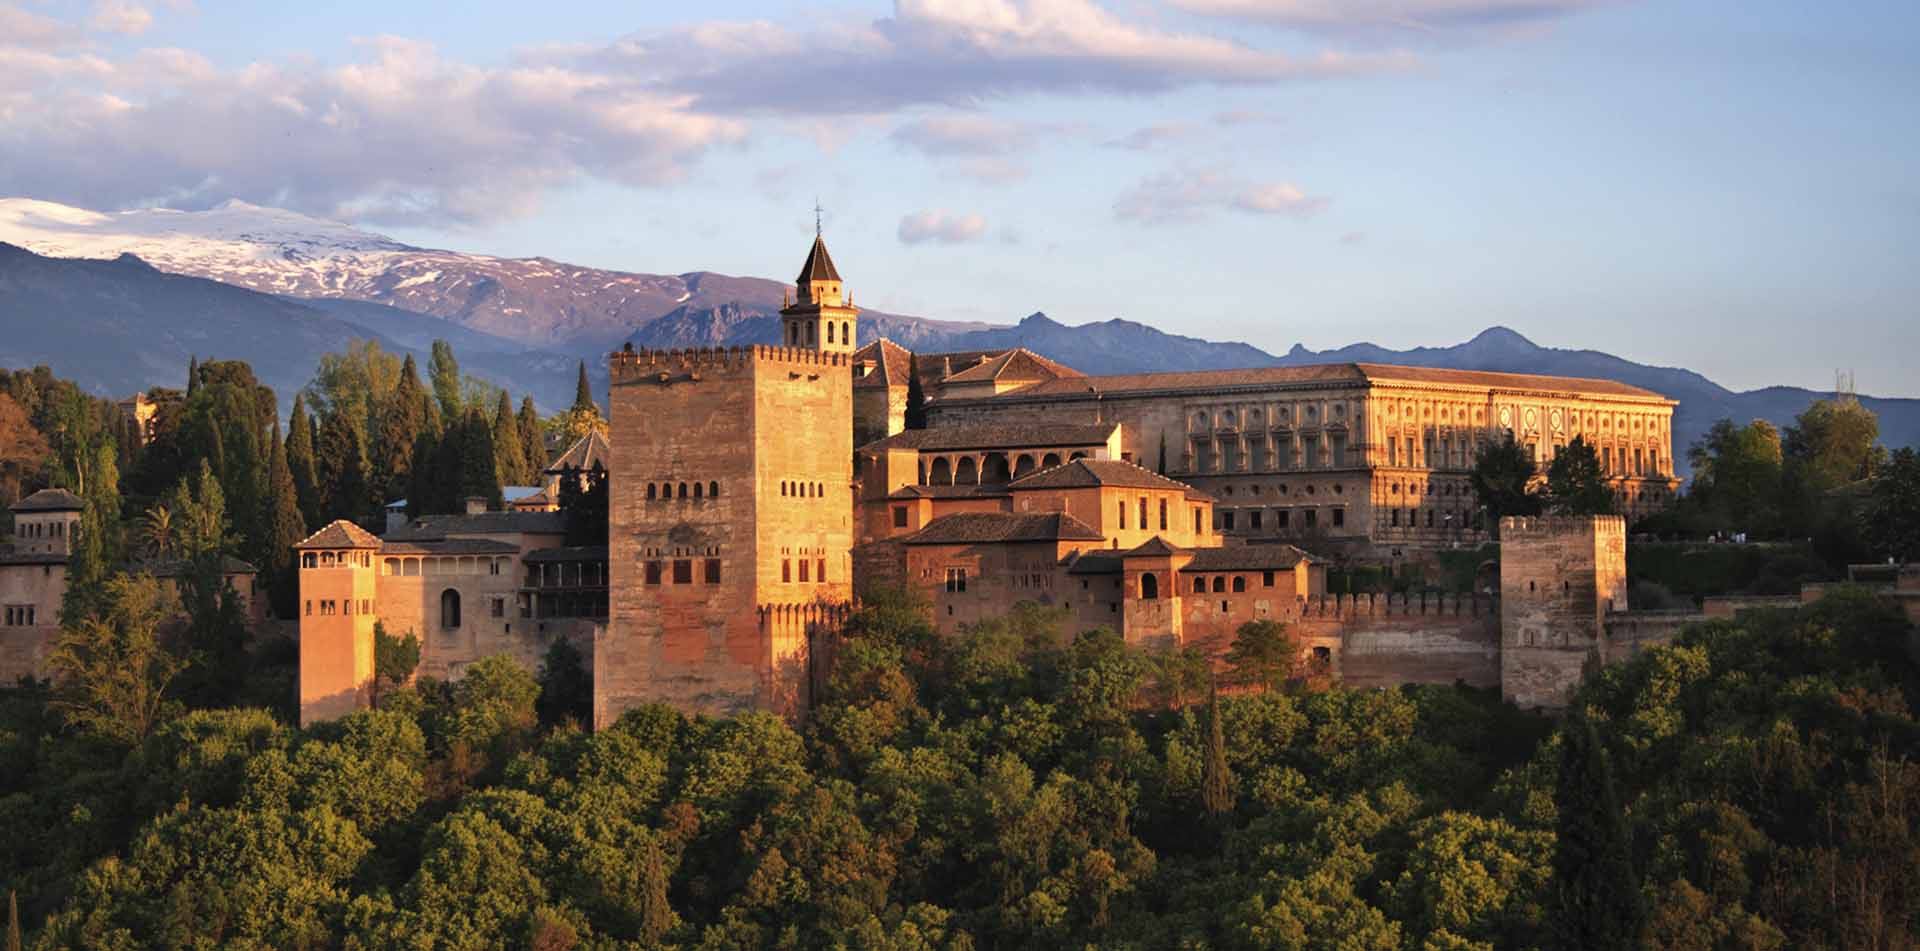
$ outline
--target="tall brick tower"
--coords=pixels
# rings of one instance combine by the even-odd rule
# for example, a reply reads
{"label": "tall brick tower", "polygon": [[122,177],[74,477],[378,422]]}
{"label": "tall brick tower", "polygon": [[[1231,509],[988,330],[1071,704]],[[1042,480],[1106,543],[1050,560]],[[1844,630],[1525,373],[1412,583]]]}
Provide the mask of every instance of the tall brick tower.
{"label": "tall brick tower", "polygon": [[623,352],[612,354],[609,538],[610,624],[595,649],[595,724],[608,725],[627,709],[654,701],[711,714],[760,709],[796,715],[807,703],[808,639],[814,623],[838,616],[851,597],[851,356],[858,311],[842,302],[840,278],[818,234],[797,283],[799,301],[782,311],[788,346]]}
{"label": "tall brick tower", "polygon": [[1625,557],[1625,521],[1617,516],[1502,518],[1500,528],[1502,696],[1523,707],[1562,707],[1589,662],[1609,662],[1605,615],[1628,609]]}

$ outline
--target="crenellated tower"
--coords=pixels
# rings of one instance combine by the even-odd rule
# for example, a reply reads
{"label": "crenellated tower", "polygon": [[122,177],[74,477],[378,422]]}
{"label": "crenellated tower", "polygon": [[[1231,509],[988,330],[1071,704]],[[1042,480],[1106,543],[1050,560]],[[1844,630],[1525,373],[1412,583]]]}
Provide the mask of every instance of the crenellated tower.
{"label": "crenellated tower", "polygon": [[611,356],[609,519],[610,624],[595,648],[595,724],[606,726],[628,709],[655,701],[710,714],[756,709],[796,714],[807,704],[811,632],[841,616],[852,595],[851,357],[855,311],[841,303],[840,279],[817,236],[798,283],[804,300],[782,311],[790,346],[618,352]]}
{"label": "crenellated tower", "polygon": [[856,348],[858,311],[843,294],[842,282],[820,234],[816,233],[816,237],[796,281],[796,296],[781,309],[784,346],[850,355]]}

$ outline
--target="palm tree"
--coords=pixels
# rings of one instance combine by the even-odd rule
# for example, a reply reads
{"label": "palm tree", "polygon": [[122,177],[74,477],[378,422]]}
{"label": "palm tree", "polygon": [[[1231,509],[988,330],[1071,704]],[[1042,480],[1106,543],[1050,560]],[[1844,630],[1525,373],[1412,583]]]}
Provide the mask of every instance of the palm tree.
{"label": "palm tree", "polygon": [[163,560],[169,556],[175,544],[175,529],[170,511],[164,504],[155,504],[147,510],[143,516],[140,532],[144,547],[151,557],[158,560]]}

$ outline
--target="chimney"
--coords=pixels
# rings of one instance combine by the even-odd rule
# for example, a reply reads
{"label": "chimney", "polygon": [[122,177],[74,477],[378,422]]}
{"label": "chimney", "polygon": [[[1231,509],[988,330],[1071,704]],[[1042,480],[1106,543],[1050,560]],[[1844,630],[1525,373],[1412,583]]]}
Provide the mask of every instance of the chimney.
{"label": "chimney", "polygon": [[469,515],[484,514],[487,510],[487,502],[486,498],[479,496],[470,496],[465,498],[465,513]]}
{"label": "chimney", "polygon": [[388,508],[386,512],[386,532],[392,532],[405,527],[408,522],[405,508]]}

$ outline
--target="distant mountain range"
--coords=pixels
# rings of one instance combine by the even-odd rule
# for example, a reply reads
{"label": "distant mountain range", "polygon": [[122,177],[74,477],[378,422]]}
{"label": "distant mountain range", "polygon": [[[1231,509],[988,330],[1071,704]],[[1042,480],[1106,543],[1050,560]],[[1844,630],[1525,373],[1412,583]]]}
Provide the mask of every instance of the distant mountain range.
{"label": "distant mountain range", "polygon": [[[510,259],[412,247],[374,233],[290,212],[232,202],[202,213],[153,210],[108,214],[26,199],[0,199],[0,243],[0,281],[0,364],[26,367],[42,361],[97,392],[122,394],[154,384],[179,386],[189,356],[245,358],[286,398],[310,378],[317,355],[359,338],[422,354],[434,338],[449,339],[466,369],[556,409],[571,399],[573,359],[583,358],[604,393],[604,353],[626,341],[644,347],[703,347],[778,343],[783,281],[700,272],[658,276],[579,267],[542,258]],[[1494,327],[1457,346],[1396,350],[1366,342],[1317,353],[1298,346],[1279,356],[1242,343],[1209,342],[1118,319],[1067,327],[1038,312],[1010,326],[862,312],[862,340],[885,336],[916,351],[1027,348],[1093,375],[1358,361],[1614,379],[1679,399],[1674,428],[1677,456],[1719,418],[1765,418],[1785,427],[1819,392],[1785,386],[1735,393],[1690,370],[1639,364],[1597,351],[1542,348],[1510,329]],[[1920,400],[1861,397],[1878,415],[1887,445],[1920,445]]]}

